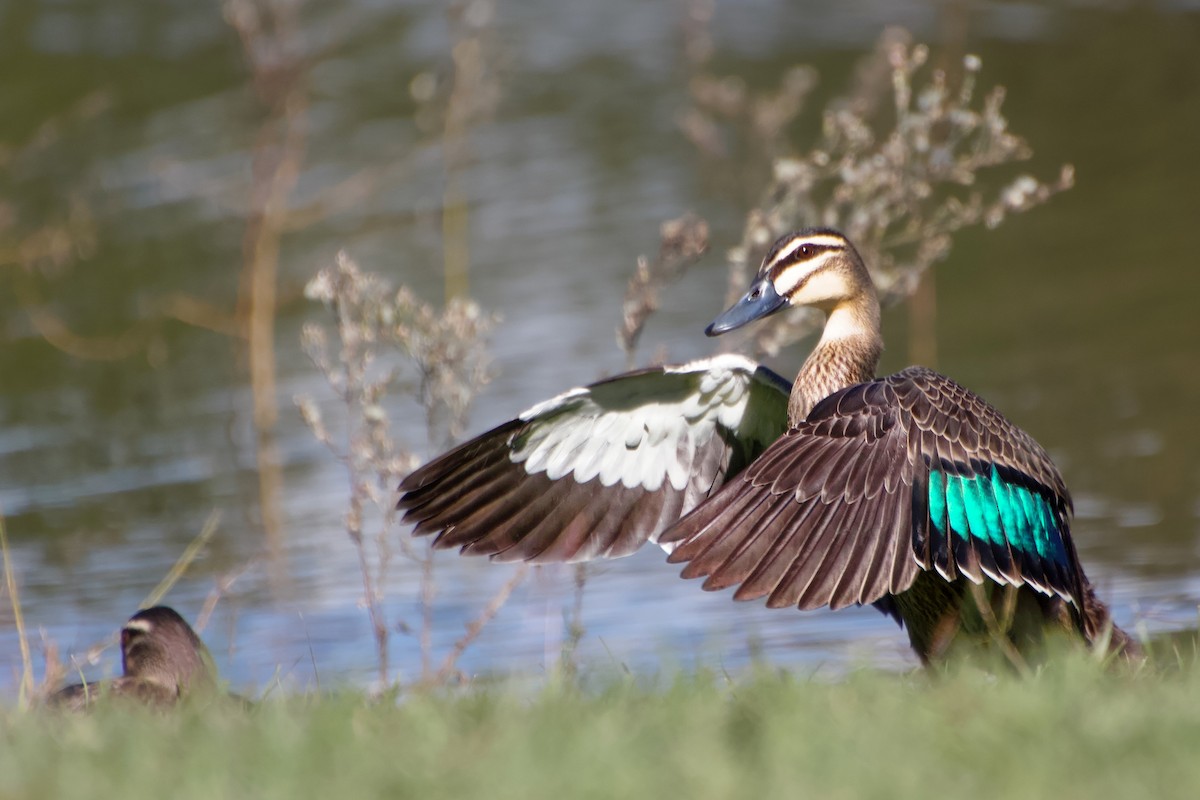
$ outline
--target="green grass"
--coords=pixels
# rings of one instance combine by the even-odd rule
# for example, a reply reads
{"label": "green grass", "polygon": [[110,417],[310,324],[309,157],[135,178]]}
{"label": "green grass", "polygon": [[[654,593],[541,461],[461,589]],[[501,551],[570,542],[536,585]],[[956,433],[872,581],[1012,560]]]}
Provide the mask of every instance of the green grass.
{"label": "green grass", "polygon": [[235,708],[186,708],[167,715],[112,707],[86,717],[0,710],[0,798],[323,797],[504,798],[671,797],[696,798],[1113,797],[1200,797],[1200,668],[1130,674],[1106,672],[1081,656],[1066,655],[1026,679],[964,667],[939,675],[860,672],[834,683],[765,672],[732,681],[712,676],[685,676],[649,687],[630,680],[583,692],[552,687],[532,693],[502,686],[409,695],[396,702],[371,701],[356,693],[271,699],[248,711]]}

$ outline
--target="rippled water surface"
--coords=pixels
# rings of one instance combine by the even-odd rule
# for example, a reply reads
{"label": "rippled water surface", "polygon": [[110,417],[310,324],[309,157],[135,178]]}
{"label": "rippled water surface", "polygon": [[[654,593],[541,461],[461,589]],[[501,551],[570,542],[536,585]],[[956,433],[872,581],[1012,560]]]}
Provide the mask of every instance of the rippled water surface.
{"label": "rippled water surface", "polygon": [[[254,692],[277,679],[296,687],[370,681],[375,659],[356,556],[344,531],[346,476],[300,421],[292,397],[303,392],[319,397],[333,427],[339,410],[299,346],[299,326],[325,314],[300,296],[302,283],[343,248],[364,266],[435,301],[441,296],[447,158],[412,95],[453,78],[452,30],[441,4],[317,3],[300,15],[294,41],[311,65],[303,156],[289,204],[300,213],[282,239],[277,347],[283,543],[272,557],[262,531],[251,393],[244,349],[226,330],[237,301],[252,206],[252,148],[268,131],[239,40],[214,3],[18,0],[0,11],[0,376],[0,498],[26,623],[65,653],[78,653],[120,626],[218,508],[218,533],[166,600],[194,619],[216,585],[236,574],[204,634],[230,682]],[[991,4],[950,19],[944,3],[719,3],[712,29],[716,68],[766,88],[796,62],[819,69],[818,102],[838,90],[887,24],[903,24],[934,46],[965,24],[965,47],[983,57],[983,84],[1008,87],[1007,115],[1037,153],[1027,168],[1045,178],[1074,163],[1076,188],[993,231],[966,231],[937,275],[937,367],[987,396],[1046,445],[1062,468],[1076,501],[1076,543],[1089,574],[1124,623],[1156,630],[1194,626],[1200,587],[1200,401],[1196,189],[1200,184],[1200,14],[1193,4]],[[467,159],[449,186],[466,200],[472,295],[502,318],[491,341],[495,377],[479,398],[469,427],[479,432],[543,398],[624,367],[613,339],[624,284],[638,255],[656,251],[659,222],[693,209],[711,221],[714,252],[666,295],[641,352],[681,360],[709,353],[702,327],[723,304],[722,251],[737,240],[748,202],[709,172],[676,127],[687,102],[679,6],[626,1],[501,3],[493,22],[488,76],[500,91],[494,115],[469,129]],[[658,550],[593,568],[583,601],[583,660],[602,669],[743,663],[753,651],[805,670],[859,663],[909,664],[904,635],[872,609],[800,614],[735,603],[680,580]],[[557,657],[573,596],[573,571],[549,567],[532,574],[461,661],[465,670],[540,673]],[[440,657],[512,571],[510,567],[439,554],[433,649]],[[387,596],[390,619],[419,628],[418,569],[397,558]],[[430,456],[421,409],[399,396],[388,403],[399,439]],[[0,611],[0,683],[10,695],[21,666],[7,597]],[[885,371],[908,364],[906,310],[886,311]],[[418,638],[397,633],[390,657],[404,677],[421,665]],[[51,227],[75,229],[83,239],[56,250]],[[813,112],[795,130],[796,152],[810,146]],[[791,351],[772,365],[790,375],[805,354]],[[112,649],[89,672],[114,670]]]}

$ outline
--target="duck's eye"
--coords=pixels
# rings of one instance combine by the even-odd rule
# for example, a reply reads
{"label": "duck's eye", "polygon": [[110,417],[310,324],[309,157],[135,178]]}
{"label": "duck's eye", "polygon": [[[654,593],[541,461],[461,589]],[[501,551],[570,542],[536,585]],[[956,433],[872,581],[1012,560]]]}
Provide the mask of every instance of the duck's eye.
{"label": "duck's eye", "polygon": [[799,249],[800,255],[807,257],[811,256],[813,252],[811,247],[807,245],[802,245]]}

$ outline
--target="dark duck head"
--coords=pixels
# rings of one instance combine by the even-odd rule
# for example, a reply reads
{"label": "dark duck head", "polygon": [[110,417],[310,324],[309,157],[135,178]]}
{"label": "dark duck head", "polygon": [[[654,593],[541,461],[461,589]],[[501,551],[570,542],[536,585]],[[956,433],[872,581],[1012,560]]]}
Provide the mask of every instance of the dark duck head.
{"label": "dark duck head", "polygon": [[68,686],[51,696],[50,705],[80,710],[86,708],[101,698],[124,698],[154,706],[170,706],[193,694],[210,692],[216,687],[216,670],[210,654],[200,638],[186,621],[174,610],[164,605],[139,611],[125,623],[120,634],[123,675],[108,681]]}

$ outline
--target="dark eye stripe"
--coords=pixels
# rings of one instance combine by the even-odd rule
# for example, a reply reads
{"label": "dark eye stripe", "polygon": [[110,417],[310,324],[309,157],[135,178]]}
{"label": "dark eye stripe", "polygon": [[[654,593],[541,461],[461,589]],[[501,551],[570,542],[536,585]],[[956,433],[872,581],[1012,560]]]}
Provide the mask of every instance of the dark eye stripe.
{"label": "dark eye stripe", "polygon": [[841,249],[832,245],[811,243],[807,242],[796,247],[783,259],[777,258],[769,263],[768,272],[773,276],[778,276],[782,271],[800,263],[809,261],[816,257],[828,252]]}

